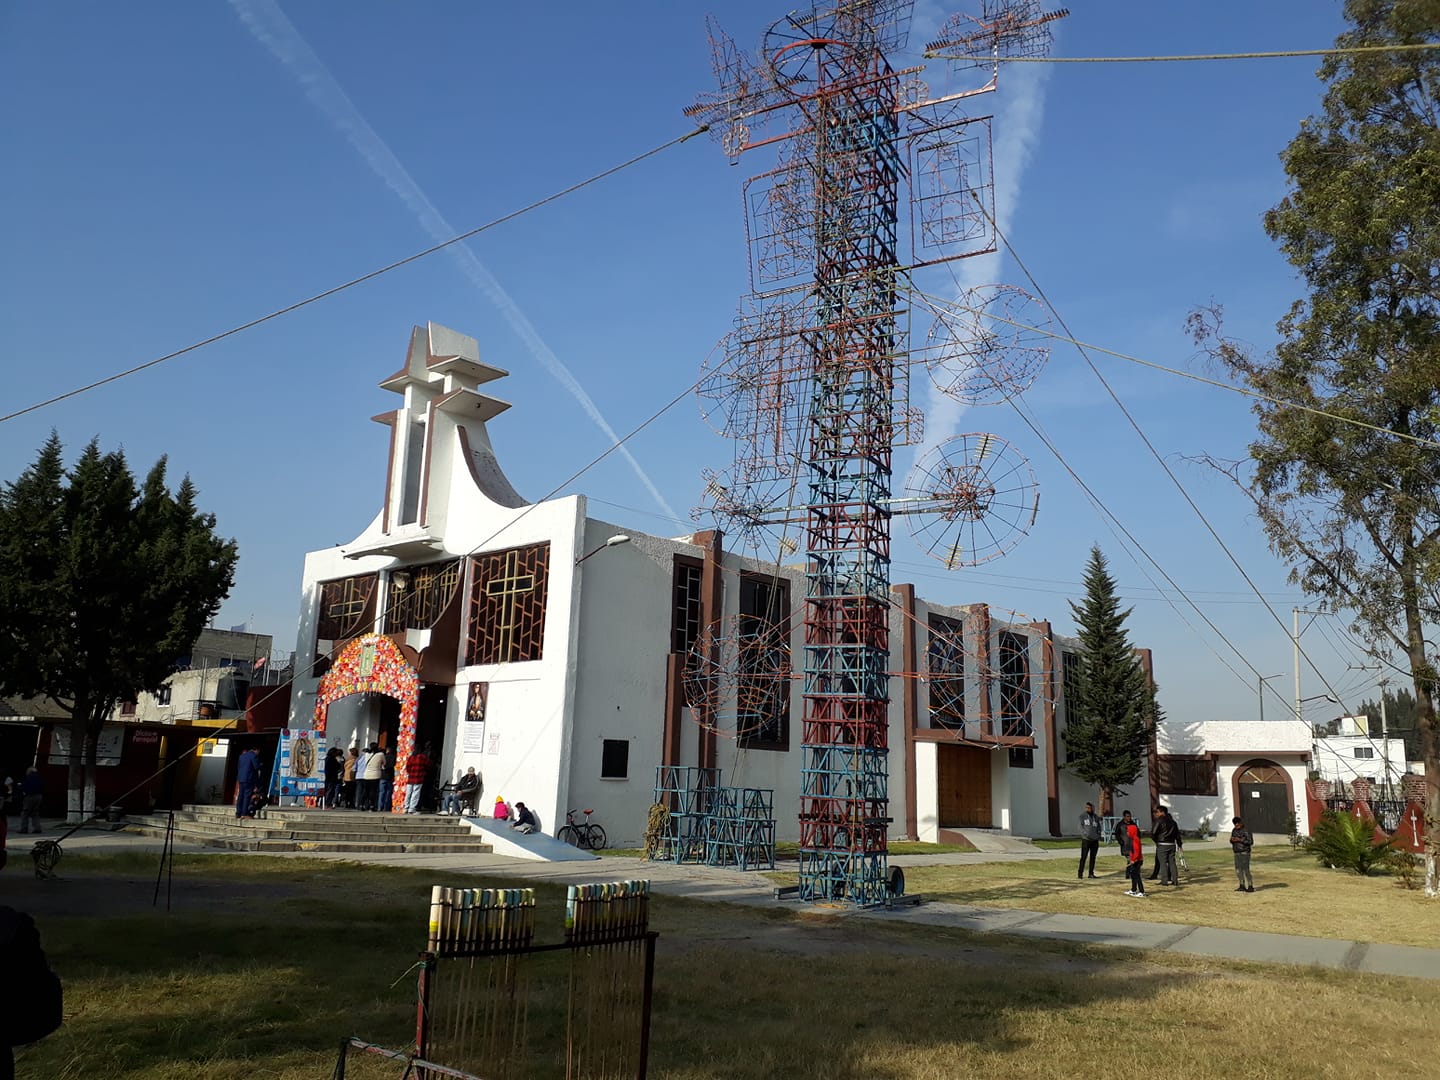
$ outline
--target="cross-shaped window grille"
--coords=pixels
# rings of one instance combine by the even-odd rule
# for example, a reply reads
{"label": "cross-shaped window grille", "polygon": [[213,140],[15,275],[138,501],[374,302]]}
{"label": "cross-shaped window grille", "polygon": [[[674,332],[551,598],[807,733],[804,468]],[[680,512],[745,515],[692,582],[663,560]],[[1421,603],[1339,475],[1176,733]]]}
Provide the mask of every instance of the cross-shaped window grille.
{"label": "cross-shaped window grille", "polygon": [[467,665],[530,661],[542,659],[548,574],[549,543],[483,554],[472,558],[472,578],[466,660]]}

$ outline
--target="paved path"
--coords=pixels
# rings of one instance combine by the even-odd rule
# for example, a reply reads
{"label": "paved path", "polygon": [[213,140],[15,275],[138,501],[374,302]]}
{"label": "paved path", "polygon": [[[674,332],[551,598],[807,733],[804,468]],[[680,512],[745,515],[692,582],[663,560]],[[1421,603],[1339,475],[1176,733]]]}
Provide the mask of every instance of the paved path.
{"label": "paved path", "polygon": [[[1278,963],[1440,980],[1440,949],[1224,929],[1199,926],[933,902],[884,910],[856,910],[788,905],[791,909],[896,924],[927,925],[1039,939],[1125,947],[1245,961]],[[559,883],[579,883],[648,878],[657,894],[774,908],[774,882],[757,874],[693,865],[681,865],[624,857],[606,857],[590,863],[546,863],[492,855],[444,854],[285,853],[278,857],[317,858]],[[119,833],[82,832],[65,843],[65,851],[159,851],[162,840]],[[926,856],[894,856],[890,862],[900,865],[956,861],[1012,861],[1032,858],[1075,857],[1074,851],[1038,851],[1034,854],[979,857],[974,853]],[[177,845],[178,850],[218,854],[214,849]],[[21,866],[19,846],[12,844],[12,869]]]}

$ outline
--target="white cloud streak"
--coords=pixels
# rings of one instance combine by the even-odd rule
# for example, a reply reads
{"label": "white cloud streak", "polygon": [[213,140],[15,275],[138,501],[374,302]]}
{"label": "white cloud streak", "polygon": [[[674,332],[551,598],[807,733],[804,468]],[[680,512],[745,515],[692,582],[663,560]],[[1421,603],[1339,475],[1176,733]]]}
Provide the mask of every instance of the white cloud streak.
{"label": "white cloud streak", "polygon": [[[997,92],[999,105],[993,123],[993,174],[995,189],[995,219],[1001,231],[1008,235],[1018,209],[1024,173],[1032,158],[1042,128],[1049,68],[1039,64],[1017,64],[1004,66]],[[945,394],[930,382],[926,408],[926,446],[931,446],[957,433],[968,407]],[[999,284],[1004,261],[1001,252],[963,260],[954,265],[957,300],[968,289],[990,284]]]}
{"label": "white cloud streak", "polygon": [[[252,36],[295,76],[311,104],[328,119],[371,169],[413,214],[424,231],[437,242],[449,239],[460,232],[445,219],[377,132],[370,125],[302,35],[273,0],[230,0],[231,5]],[[492,302],[531,354],[569,393],[622,456],[661,509],[672,518],[679,517],[609,423],[570,369],[556,356],[521,309],[465,242],[446,248],[464,276]]]}

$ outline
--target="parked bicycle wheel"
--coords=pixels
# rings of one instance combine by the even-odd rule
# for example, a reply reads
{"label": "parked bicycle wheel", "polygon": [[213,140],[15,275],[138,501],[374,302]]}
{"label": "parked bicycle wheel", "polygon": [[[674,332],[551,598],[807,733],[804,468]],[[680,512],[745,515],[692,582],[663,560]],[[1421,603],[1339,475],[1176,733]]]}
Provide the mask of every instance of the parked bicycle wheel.
{"label": "parked bicycle wheel", "polygon": [[592,850],[599,850],[607,847],[607,838],[604,828],[597,824],[588,825],[587,846]]}
{"label": "parked bicycle wheel", "polygon": [[586,846],[582,840],[581,835],[575,827],[567,824],[560,829],[556,835],[558,840],[579,848],[583,848]]}

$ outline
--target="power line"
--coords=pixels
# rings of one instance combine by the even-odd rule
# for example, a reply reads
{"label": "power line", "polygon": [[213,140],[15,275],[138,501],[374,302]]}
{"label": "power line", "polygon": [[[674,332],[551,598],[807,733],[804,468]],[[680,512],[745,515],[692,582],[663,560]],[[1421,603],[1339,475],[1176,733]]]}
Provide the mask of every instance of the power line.
{"label": "power line", "polygon": [[709,125],[702,125],[691,132],[675,138],[509,213],[394,262],[187,346],[103,378],[1,416],[0,424],[154,367],[263,324],[381,276],[501,225],[622,171],[708,130]]}
{"label": "power line", "polygon": [[1277,406],[1328,418],[1346,424],[1381,434],[1385,434],[1429,448],[1440,449],[1440,441],[1389,428],[1313,406],[1270,396],[1236,384],[1210,378],[1075,338],[1067,331],[1062,334],[1050,328],[1034,326],[914,288],[916,294],[956,310],[962,311],[1075,346],[1079,350],[1099,353],[1155,370]]}
{"label": "power line", "polygon": [[[1291,637],[1290,630],[1199,507],[1127,408],[1082,347],[1076,346],[1087,365],[1154,458],[1229,560],[1287,637]],[[1035,290],[1037,295],[1050,311],[1067,335],[1072,332],[994,219],[977,197],[976,201],[994,229],[997,237]],[[1327,691],[1345,708],[1344,699],[1333,687],[1299,642],[1295,640],[1295,648],[1320,678]],[[1245,664],[1255,671],[1262,694],[1266,682],[1246,659]],[[1284,698],[1275,691],[1277,697]]]}
{"label": "power line", "polygon": [[1106,57],[1004,56],[988,56],[982,57],[946,55],[943,48],[921,54],[927,59],[949,59],[1007,63],[1062,64],[1157,63],[1267,59],[1376,54],[1383,53],[1423,52],[1440,49],[1440,43],[1357,46],[1338,46],[1316,49],[1197,54]]}

